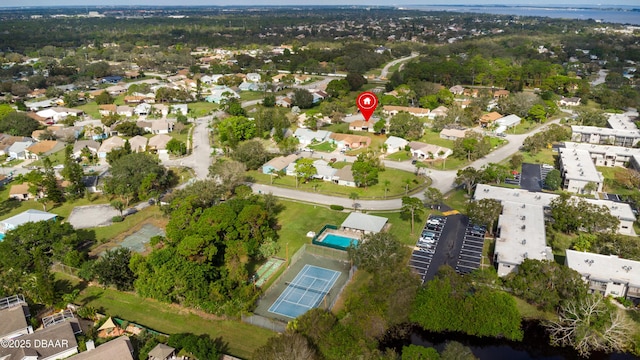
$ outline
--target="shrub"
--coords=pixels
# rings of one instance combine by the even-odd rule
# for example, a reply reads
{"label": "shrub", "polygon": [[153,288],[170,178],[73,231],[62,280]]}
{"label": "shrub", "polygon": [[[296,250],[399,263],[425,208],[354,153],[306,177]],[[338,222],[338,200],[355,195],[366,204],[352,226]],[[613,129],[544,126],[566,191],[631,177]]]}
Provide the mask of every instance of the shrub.
{"label": "shrub", "polygon": [[330,209],[340,211],[344,210],[344,206],[338,205],[330,205]]}
{"label": "shrub", "polygon": [[112,222],[114,222],[115,223],[124,221],[124,217],[122,216],[116,216],[112,217]]}

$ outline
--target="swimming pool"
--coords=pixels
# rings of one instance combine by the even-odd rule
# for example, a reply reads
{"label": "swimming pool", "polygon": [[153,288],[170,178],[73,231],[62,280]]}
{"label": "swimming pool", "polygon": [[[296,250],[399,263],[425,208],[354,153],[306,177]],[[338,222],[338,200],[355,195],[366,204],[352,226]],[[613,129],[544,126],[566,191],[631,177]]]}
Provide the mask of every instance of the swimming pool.
{"label": "swimming pool", "polygon": [[358,239],[339,235],[331,233],[327,233],[323,239],[319,244],[325,246],[342,249],[342,250],[346,250],[352,243],[355,248],[358,243]]}

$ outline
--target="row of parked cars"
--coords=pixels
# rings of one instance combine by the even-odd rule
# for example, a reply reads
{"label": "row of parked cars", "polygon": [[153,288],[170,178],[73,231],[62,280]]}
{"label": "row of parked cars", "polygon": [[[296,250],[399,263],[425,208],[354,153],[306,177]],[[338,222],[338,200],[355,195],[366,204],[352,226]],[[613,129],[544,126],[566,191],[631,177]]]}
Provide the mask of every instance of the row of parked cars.
{"label": "row of parked cars", "polygon": [[416,244],[417,250],[431,255],[435,254],[435,249],[441,233],[443,227],[446,222],[446,217],[442,216],[431,215],[427,221]]}

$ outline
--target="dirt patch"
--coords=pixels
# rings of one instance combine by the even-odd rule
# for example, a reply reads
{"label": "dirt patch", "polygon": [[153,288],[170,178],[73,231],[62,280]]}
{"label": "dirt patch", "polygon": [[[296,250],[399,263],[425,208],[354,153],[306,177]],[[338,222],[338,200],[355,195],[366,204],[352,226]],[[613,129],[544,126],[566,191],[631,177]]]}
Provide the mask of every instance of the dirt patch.
{"label": "dirt patch", "polygon": [[[139,231],[144,225],[148,224],[152,225],[161,229],[165,229],[169,219],[163,218],[150,218],[144,221],[139,223],[114,237],[107,242],[98,246],[91,250],[90,256],[98,256],[104,252],[110,250],[119,246],[125,238]],[[144,255],[148,254],[150,251],[148,250],[142,253]]]}

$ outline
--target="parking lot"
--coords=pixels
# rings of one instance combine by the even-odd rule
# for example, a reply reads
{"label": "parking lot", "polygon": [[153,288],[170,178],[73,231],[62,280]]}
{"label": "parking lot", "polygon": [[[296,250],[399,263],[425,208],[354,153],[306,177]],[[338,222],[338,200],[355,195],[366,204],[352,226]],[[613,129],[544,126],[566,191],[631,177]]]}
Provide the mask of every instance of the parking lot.
{"label": "parking lot", "polygon": [[419,274],[424,282],[433,278],[441,266],[446,264],[454,268],[460,273],[468,273],[480,267],[485,233],[484,229],[469,223],[469,217],[459,214],[448,216],[430,216],[425,223],[421,232],[417,237],[409,265],[415,272]]}

